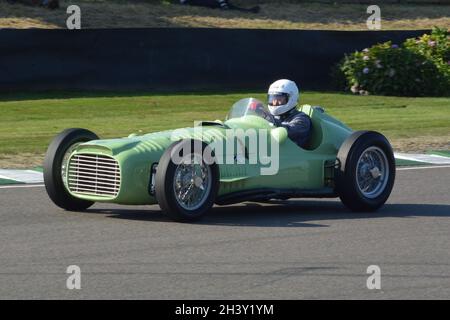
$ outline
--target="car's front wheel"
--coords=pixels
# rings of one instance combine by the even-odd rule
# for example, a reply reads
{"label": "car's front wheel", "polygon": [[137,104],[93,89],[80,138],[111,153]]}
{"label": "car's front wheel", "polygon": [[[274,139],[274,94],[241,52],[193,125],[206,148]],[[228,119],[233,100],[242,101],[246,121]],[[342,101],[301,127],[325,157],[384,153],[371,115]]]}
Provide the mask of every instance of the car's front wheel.
{"label": "car's front wheel", "polygon": [[74,128],[64,130],[53,139],[48,148],[44,159],[43,170],[44,182],[46,190],[51,200],[58,206],[64,209],[73,211],[84,210],[91,206],[94,202],[84,200],[73,197],[66,189],[67,182],[66,178],[69,156],[80,143],[98,139],[97,134],[85,129]]}
{"label": "car's front wheel", "polygon": [[171,145],[162,156],[158,164],[155,182],[155,196],[161,208],[171,219],[184,222],[197,220],[203,216],[213,205],[218,191],[220,175],[218,166],[211,156],[210,148],[204,142],[187,139],[177,142]]}
{"label": "car's front wheel", "polygon": [[388,198],[392,190],[395,178],[395,161],[392,149],[388,141],[384,136],[377,132],[371,131],[359,131],[354,133],[345,140],[339,151],[337,156],[338,162],[338,167],[335,172],[336,190],[342,202],[349,208],[354,211],[374,211],[383,205]]}

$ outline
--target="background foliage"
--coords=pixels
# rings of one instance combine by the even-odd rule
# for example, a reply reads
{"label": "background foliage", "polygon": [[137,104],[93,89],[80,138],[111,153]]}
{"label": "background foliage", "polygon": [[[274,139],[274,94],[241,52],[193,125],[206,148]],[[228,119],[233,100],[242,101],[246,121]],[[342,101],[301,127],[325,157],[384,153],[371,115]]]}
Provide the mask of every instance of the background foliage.
{"label": "background foliage", "polygon": [[431,34],[425,34],[418,38],[407,39],[403,44],[399,45],[387,42],[373,46],[346,56],[337,66],[333,73],[336,83],[342,88],[363,95],[371,94],[409,96],[450,96],[450,57],[449,34],[446,29],[434,28]]}

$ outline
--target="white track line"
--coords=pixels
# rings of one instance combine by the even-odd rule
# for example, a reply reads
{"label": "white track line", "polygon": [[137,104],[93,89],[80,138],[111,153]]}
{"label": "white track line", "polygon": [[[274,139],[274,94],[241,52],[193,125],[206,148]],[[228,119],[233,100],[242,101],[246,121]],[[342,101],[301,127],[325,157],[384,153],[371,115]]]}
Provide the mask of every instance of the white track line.
{"label": "white track line", "polygon": [[43,173],[38,171],[30,170],[25,170],[11,169],[7,170],[3,169],[0,169],[0,177],[20,182],[37,184],[43,182]]}
{"label": "white track line", "polygon": [[413,161],[420,162],[428,164],[432,164],[439,165],[439,164],[444,165],[450,164],[450,157],[443,156],[439,155],[429,154],[417,154],[399,153],[395,153],[395,158],[398,159],[408,160]]}
{"label": "white track line", "polygon": [[10,185],[0,186],[0,189],[6,189],[23,188],[29,188],[42,187],[46,186],[44,184],[32,185],[20,184],[18,185]]}
{"label": "white track line", "polygon": [[429,166],[411,167],[399,168],[395,169],[398,171],[409,170],[417,170],[426,169],[443,168],[450,168],[450,165],[438,165],[434,166]]}
{"label": "white track line", "polygon": [[[431,169],[442,168],[450,168],[450,165],[445,165],[437,166],[439,165],[435,166],[429,166],[415,167],[411,167],[397,168],[396,171],[413,170]],[[22,185],[10,185],[0,186],[0,189],[5,189],[24,188],[28,188],[43,187],[46,185],[42,184],[38,184],[32,185],[20,184]]]}

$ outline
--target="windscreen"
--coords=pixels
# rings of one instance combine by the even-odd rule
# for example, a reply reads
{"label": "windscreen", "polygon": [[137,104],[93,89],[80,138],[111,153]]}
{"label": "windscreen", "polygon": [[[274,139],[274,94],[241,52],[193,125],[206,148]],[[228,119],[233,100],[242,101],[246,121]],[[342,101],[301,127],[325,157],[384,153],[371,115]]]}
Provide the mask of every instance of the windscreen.
{"label": "windscreen", "polygon": [[238,101],[232,106],[225,120],[242,117],[248,115],[253,115],[261,117],[267,120],[270,118],[270,114],[267,108],[260,100],[253,98],[246,98]]}

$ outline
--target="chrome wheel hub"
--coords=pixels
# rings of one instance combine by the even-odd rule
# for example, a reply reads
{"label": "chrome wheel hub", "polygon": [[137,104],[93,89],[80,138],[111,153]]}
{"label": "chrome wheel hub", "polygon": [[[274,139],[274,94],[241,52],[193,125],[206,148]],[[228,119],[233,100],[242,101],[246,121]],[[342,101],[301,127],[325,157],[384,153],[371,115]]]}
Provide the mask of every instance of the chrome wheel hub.
{"label": "chrome wheel hub", "polygon": [[373,178],[376,179],[380,177],[381,175],[381,173],[378,167],[374,167],[374,168],[370,170],[370,172]]}
{"label": "chrome wheel hub", "polygon": [[384,191],[389,177],[389,165],[388,160],[383,150],[377,147],[373,146],[363,151],[357,162],[356,171],[356,179],[359,190],[366,198],[376,198]]}
{"label": "chrome wheel hub", "polygon": [[176,200],[181,207],[187,210],[195,210],[202,206],[208,195],[211,188],[211,168],[206,164],[204,162],[201,155],[195,154],[191,154],[186,156],[185,156],[175,170],[173,187]]}

